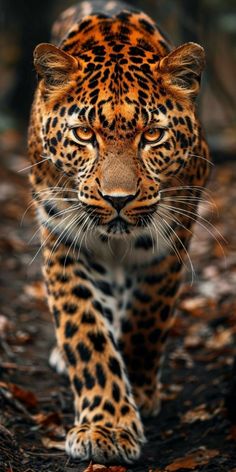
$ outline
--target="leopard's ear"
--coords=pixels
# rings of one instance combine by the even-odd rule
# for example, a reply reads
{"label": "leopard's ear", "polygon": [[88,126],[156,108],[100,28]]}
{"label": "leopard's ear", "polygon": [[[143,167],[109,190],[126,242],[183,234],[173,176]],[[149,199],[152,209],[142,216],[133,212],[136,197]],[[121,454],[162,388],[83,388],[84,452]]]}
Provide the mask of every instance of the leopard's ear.
{"label": "leopard's ear", "polygon": [[76,59],[62,50],[51,44],[47,43],[41,43],[35,48],[34,53],[34,63],[36,70],[40,76],[44,79],[46,86],[55,86],[65,84],[70,79],[70,74],[78,70],[78,63]]}
{"label": "leopard's ear", "polygon": [[176,48],[163,58],[162,58],[158,64],[158,70],[164,78],[165,85],[170,86],[174,92],[181,93],[186,96],[195,97],[199,90],[200,86],[201,74],[205,65],[205,53],[203,48],[199,45],[193,42],[189,42]]}

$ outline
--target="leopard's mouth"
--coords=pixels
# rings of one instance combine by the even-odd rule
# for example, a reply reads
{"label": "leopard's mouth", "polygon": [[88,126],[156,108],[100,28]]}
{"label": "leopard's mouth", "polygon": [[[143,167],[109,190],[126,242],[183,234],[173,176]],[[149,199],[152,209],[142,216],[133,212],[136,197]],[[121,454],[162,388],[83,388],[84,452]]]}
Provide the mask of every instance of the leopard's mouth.
{"label": "leopard's mouth", "polygon": [[103,232],[105,231],[108,236],[133,235],[134,230],[145,228],[146,228],[150,222],[148,219],[144,217],[135,219],[135,222],[130,222],[123,218],[119,215],[107,223],[102,225],[103,229]]}
{"label": "leopard's mouth", "polygon": [[130,232],[130,228],[132,225],[125,220],[120,216],[118,216],[108,223],[107,228],[107,232],[109,235],[112,234],[129,234]]}
{"label": "leopard's mouth", "polygon": [[116,212],[116,215],[111,215],[107,209],[102,208],[95,205],[83,205],[84,210],[90,217],[92,223],[93,221],[92,227],[93,229],[97,228],[103,235],[119,237],[120,236],[131,235],[135,233],[137,229],[141,230],[145,228],[150,225],[151,217],[155,213],[156,209],[156,204],[143,207],[135,208],[130,211],[128,215],[124,214],[121,212]]}

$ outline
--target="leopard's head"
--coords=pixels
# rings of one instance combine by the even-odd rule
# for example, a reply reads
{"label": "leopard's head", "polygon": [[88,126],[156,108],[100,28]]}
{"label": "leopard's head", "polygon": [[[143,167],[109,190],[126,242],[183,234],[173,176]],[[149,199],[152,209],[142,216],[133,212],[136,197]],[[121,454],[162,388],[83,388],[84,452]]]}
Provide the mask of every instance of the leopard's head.
{"label": "leopard's head", "polygon": [[[56,168],[59,175],[67,176],[70,187],[77,191],[77,198],[90,219],[102,232],[119,235],[148,225],[160,199],[162,189],[170,185],[171,179],[180,176],[199,140],[198,123],[195,116],[194,100],[198,92],[201,73],[204,66],[204,49],[195,43],[188,43],[170,51],[159,32],[141,28],[137,30],[138,15],[135,29],[126,23],[126,33],[122,19],[100,19],[98,24],[102,24],[96,35],[85,41],[87,31],[95,22],[96,18],[91,16],[72,32],[60,48],[50,44],[40,44],[35,51],[35,66],[42,79],[40,83],[38,106],[42,118],[41,133],[44,154]],[[123,33],[119,35],[119,42],[115,36],[123,27]]]}

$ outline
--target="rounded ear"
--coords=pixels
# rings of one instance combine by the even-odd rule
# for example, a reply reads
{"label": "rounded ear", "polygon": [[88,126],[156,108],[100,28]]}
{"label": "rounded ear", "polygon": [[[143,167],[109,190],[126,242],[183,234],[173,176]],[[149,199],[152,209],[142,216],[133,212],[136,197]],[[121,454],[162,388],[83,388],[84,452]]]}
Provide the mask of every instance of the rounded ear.
{"label": "rounded ear", "polygon": [[193,97],[197,95],[200,87],[201,74],[205,65],[205,53],[203,48],[200,45],[190,42],[180,46],[169,53],[168,55],[161,59],[158,65],[158,69],[164,77],[165,83],[173,88],[173,91],[186,93],[185,94]]}
{"label": "rounded ear", "polygon": [[35,48],[34,53],[34,63],[36,70],[40,76],[44,79],[46,85],[61,85],[66,83],[69,79],[69,74],[77,70],[78,70],[78,63],[76,59],[62,50],[51,44],[47,43],[41,43]]}

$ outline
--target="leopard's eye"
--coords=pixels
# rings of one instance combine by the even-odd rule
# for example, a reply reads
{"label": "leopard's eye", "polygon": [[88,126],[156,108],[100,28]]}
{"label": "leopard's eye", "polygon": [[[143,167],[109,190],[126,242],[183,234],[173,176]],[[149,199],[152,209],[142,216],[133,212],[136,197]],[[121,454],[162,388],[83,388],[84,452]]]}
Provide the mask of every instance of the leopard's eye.
{"label": "leopard's eye", "polygon": [[80,127],[73,128],[73,133],[76,139],[82,142],[87,143],[92,142],[95,136],[95,134],[91,128],[84,126],[78,126]]}
{"label": "leopard's eye", "polygon": [[152,127],[143,132],[142,137],[144,143],[149,144],[155,144],[159,142],[162,138],[164,136],[165,130],[161,128],[153,127]]}

